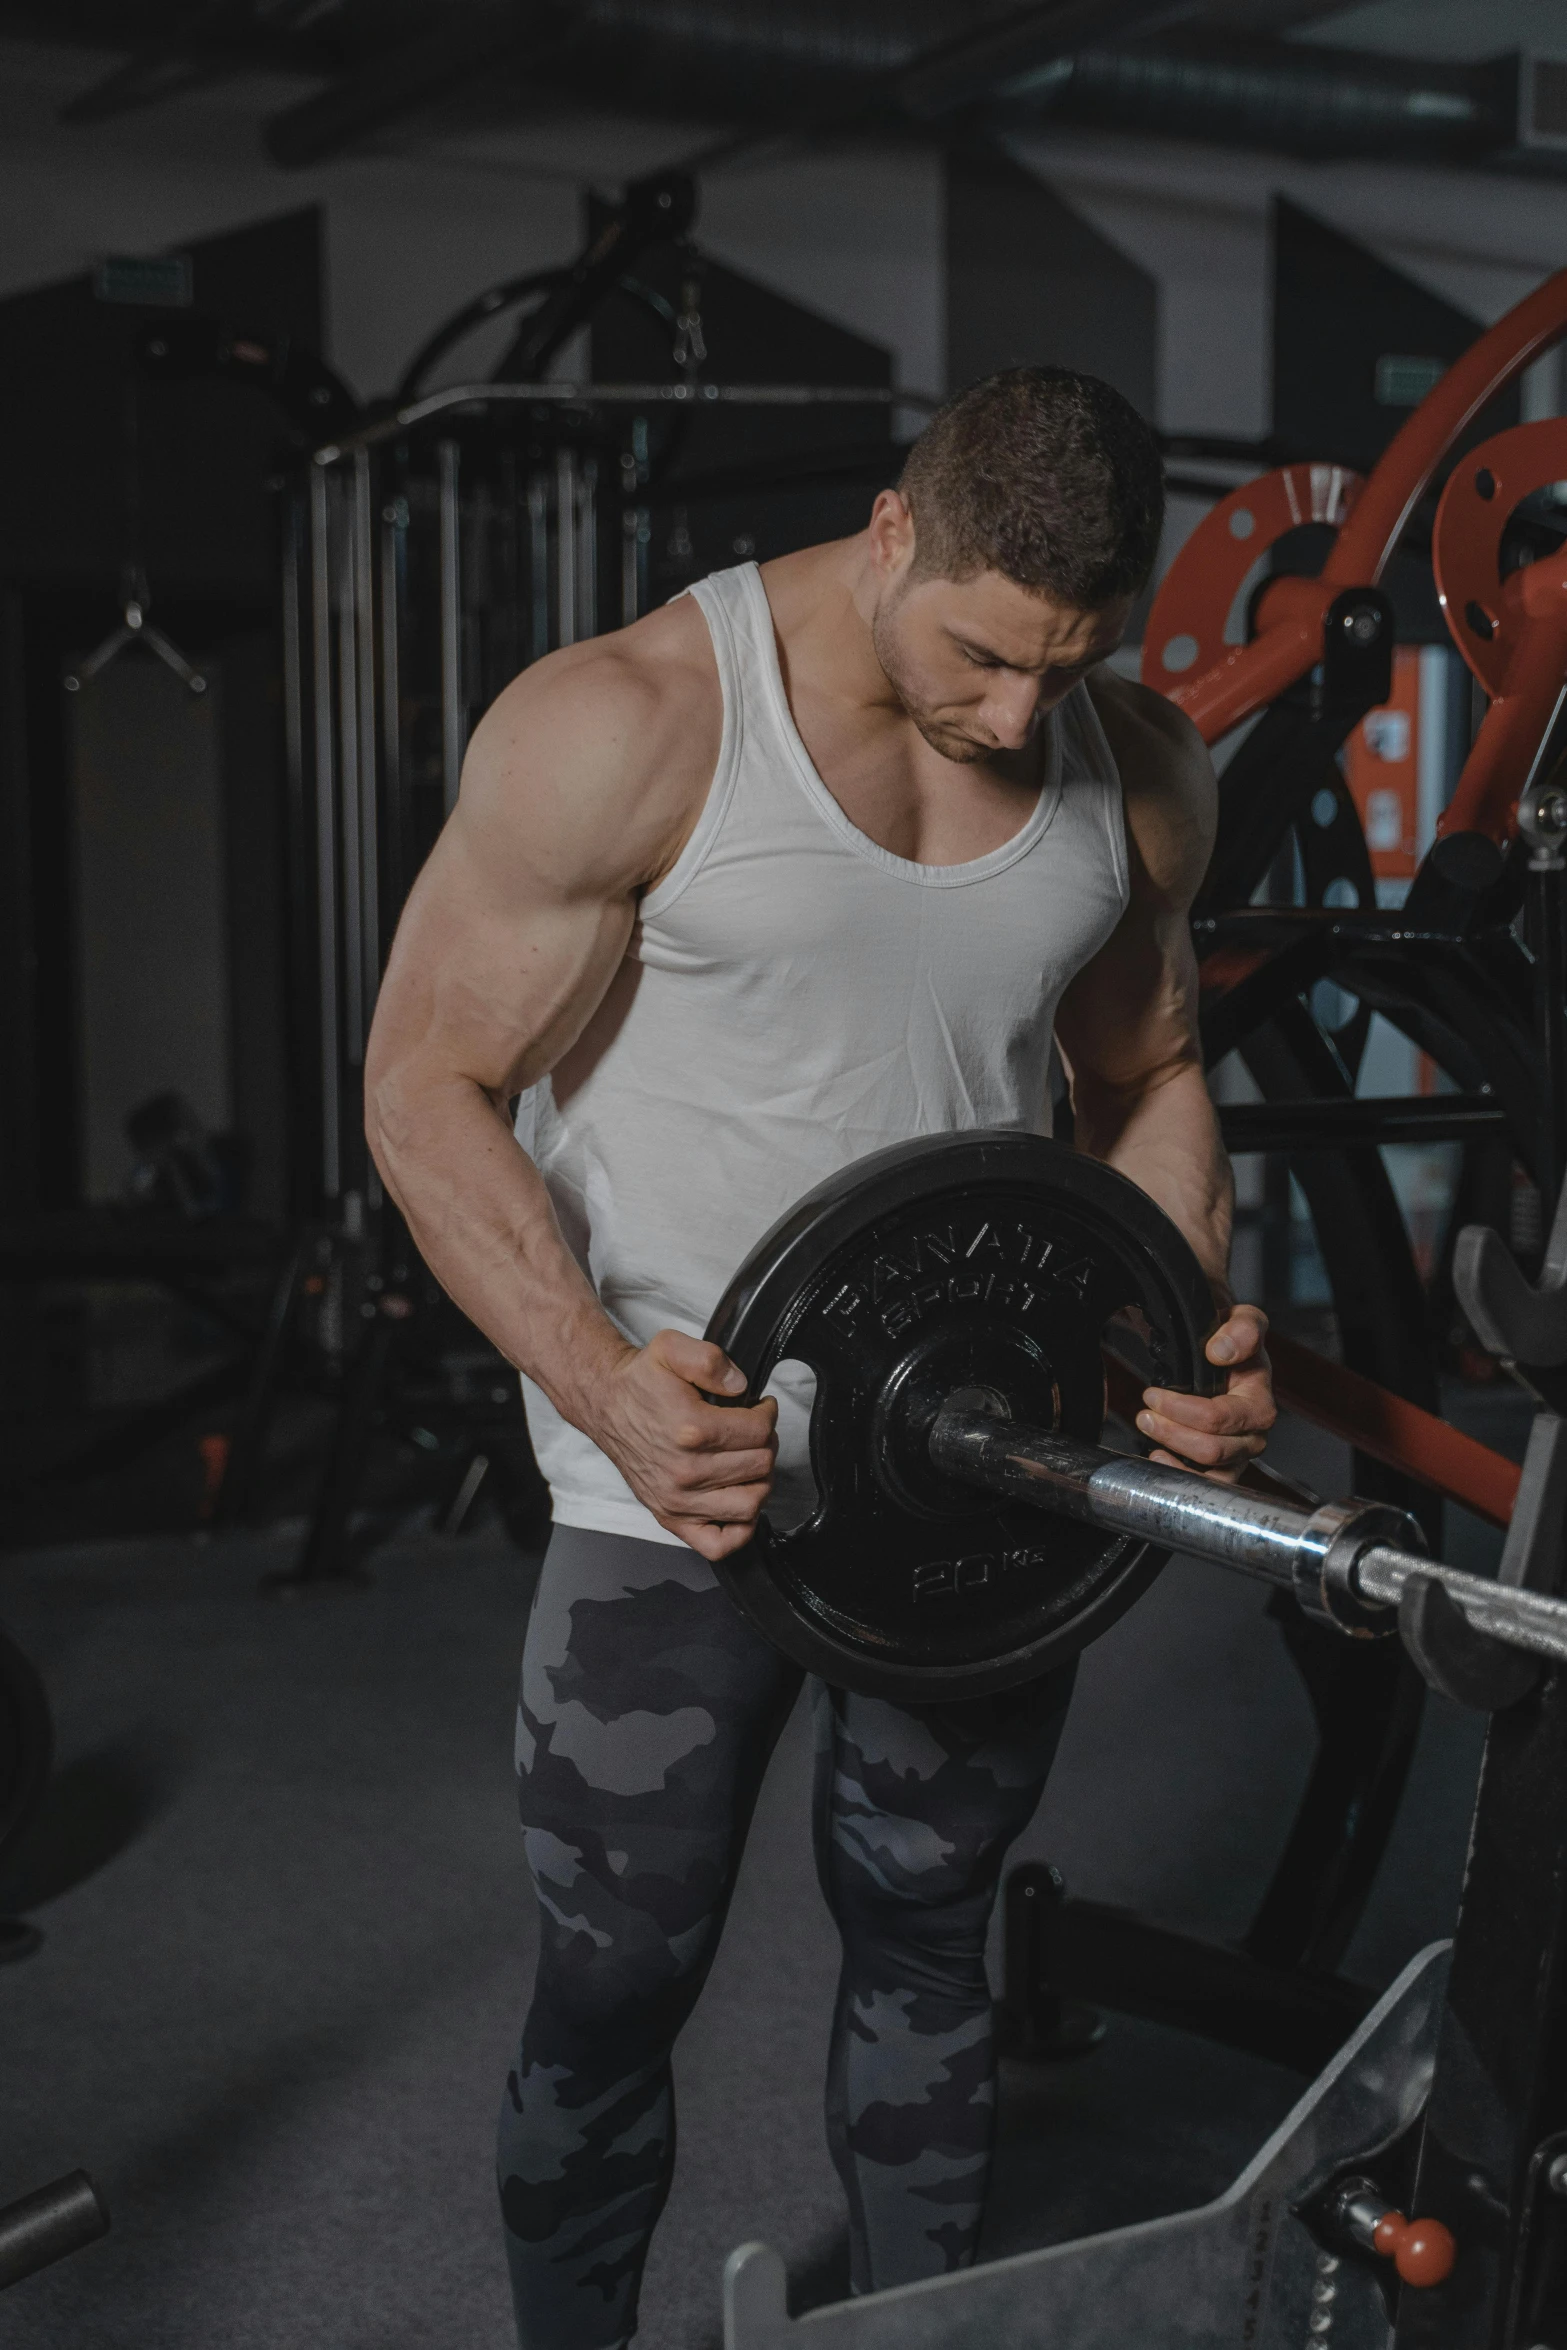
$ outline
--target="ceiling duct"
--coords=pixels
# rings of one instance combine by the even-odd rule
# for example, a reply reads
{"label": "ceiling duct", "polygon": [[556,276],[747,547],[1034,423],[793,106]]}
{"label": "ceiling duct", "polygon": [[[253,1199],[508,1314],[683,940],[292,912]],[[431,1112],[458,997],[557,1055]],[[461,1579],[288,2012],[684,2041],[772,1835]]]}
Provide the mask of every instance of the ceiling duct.
{"label": "ceiling duct", "polygon": [[1202,0],[1041,0],[1023,8],[1014,0],[718,0],[578,0],[568,77],[575,92],[593,89],[629,104],[810,131],[858,122],[930,121],[962,105],[978,106],[1000,81],[1050,63],[1090,37],[1100,42],[1200,15]]}
{"label": "ceiling duct", "polygon": [[[633,102],[684,100],[694,109],[782,121],[859,102],[884,120],[951,121],[998,130],[1052,119],[1324,160],[1358,156],[1389,161],[1518,162],[1520,62],[1511,56],[1469,66],[1263,39],[1218,40],[1200,27],[1203,9],[1165,4],[1083,6],[1076,0],[1023,10],[1001,4],[963,7],[950,0],[860,0],[851,8],[823,0],[771,0],[737,9],[723,0],[584,0],[569,78],[581,89],[580,67]],[[1125,46],[1105,45],[1120,30],[1129,36]]]}
{"label": "ceiling duct", "polygon": [[1217,48],[1136,46],[1118,50],[1088,48],[1011,82],[992,100],[992,112],[1016,122],[1053,119],[1281,152],[1313,160],[1359,156],[1404,160],[1472,160],[1496,154],[1514,145],[1518,115],[1518,66],[1514,57],[1475,66],[1434,65],[1392,57],[1279,43]]}
{"label": "ceiling duct", "polygon": [[1271,36],[1335,12],[1327,0],[904,0],[208,0],[67,110],[82,120],[153,100],[170,82],[230,69],[248,54],[333,75],[326,87],[275,117],[268,142],[279,161],[310,162],[444,103],[450,119],[509,120],[535,111],[560,91],[643,114],[826,137],[882,126],[996,131],[1055,120],[1304,156],[1467,162],[1567,173],[1567,63],[1555,57],[1460,65],[1296,43]]}
{"label": "ceiling duct", "polygon": [[891,79],[931,46],[951,40],[962,25],[962,0],[857,0],[852,7],[821,0],[761,0],[737,6],[730,0],[580,0],[573,84],[580,92],[589,80],[624,100],[640,91],[655,104],[687,113],[778,120],[850,103],[873,104]]}

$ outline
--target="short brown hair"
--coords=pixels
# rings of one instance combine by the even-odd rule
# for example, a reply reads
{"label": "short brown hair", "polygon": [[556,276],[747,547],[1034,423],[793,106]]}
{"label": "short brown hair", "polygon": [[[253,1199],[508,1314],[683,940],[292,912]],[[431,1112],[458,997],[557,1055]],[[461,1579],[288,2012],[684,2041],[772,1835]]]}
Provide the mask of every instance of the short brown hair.
{"label": "short brown hair", "polygon": [[898,486],[914,517],[917,573],[962,580],[989,569],[1073,609],[1093,611],[1143,588],[1157,553],[1164,510],[1163,465],[1154,432],[1127,399],[1102,379],[1062,367],[1011,368],[964,389],[937,411],[910,451]]}

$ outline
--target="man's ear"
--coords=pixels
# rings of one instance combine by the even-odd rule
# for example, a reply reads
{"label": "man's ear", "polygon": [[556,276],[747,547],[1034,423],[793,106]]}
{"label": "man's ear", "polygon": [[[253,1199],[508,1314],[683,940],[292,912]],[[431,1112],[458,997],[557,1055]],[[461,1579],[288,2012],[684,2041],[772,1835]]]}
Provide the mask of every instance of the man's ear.
{"label": "man's ear", "polygon": [[904,571],[914,558],[915,530],[911,509],[897,489],[883,489],[876,497],[868,527],[868,535],[873,562],[885,576]]}

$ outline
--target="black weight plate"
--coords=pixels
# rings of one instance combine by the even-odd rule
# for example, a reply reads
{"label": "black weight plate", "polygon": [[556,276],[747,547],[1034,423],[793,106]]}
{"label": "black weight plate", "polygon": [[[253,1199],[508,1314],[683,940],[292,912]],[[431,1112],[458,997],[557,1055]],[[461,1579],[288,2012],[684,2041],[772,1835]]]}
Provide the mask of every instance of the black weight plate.
{"label": "black weight plate", "polygon": [[23,1652],[0,1631],[0,1862],[29,1825],[49,1779],[53,1748],[52,1725],[47,1699],[40,1678]]}
{"label": "black weight plate", "polygon": [[1101,1344],[1108,1322],[1121,1315],[1142,1346],[1152,1382],[1208,1394],[1218,1385],[1202,1349],[1215,1316],[1208,1284],[1184,1236],[1135,1183],[1060,1143],[1004,1129],[915,1140],[868,1157],[809,1192],[753,1249],[718,1305],[706,1332],[745,1372],[753,1401],[780,1362],[805,1362],[817,1378],[809,1438],[819,1504],[804,1524],[784,1530],[763,1521],[755,1540],[716,1569],[744,1611],[782,1650],[835,1685],[910,1701],[943,1702],[1009,1687],[1063,1664],[1109,1627],[1154,1579],[1167,1554],[947,1480],[928,1460],[928,1429],[945,1396],[961,1386],[997,1390],[1016,1419],[1097,1441],[1105,1405]]}

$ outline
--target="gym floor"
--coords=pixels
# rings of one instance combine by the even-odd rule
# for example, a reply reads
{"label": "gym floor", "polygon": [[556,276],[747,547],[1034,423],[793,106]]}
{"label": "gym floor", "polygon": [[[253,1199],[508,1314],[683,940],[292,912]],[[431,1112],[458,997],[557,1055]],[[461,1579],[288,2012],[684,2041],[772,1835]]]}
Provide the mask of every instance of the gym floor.
{"label": "gym floor", "polygon": [[[455,1542],[414,1534],[375,1554],[369,1585],[280,1604],[257,1599],[257,1578],[290,1555],[279,1538],[161,1539],[15,1553],[0,1572],[0,1610],[45,1674],[61,1744],[50,1803],[0,1900],[44,1929],[37,1954],[1,1971],[0,2200],[82,2164],[114,2214],[109,2239],[17,2288],[0,2303],[0,2344],[35,2350],[504,2350],[512,2335],[489,2169],[492,2122],[531,1972],[532,1935],[507,1765],[515,1671],[535,1563],[492,1528]],[[1256,1586],[1184,1559],[1089,1657],[1046,1804],[1014,1857],[1050,1857],[1077,1890],[1219,1934],[1240,1928],[1266,1878],[1311,1750],[1306,1703]],[[715,1975],[678,2052],[681,2162],[648,2274],[639,2350],[716,2350],[722,2258],[746,2237],[770,2239],[788,2260],[798,2309],[846,2291],[844,2227],[821,2128],[820,2091],[836,1957],[808,1850],[809,1722],[801,1709],[776,1752]],[[1294,2074],[1157,2028],[1113,2017],[1102,2047],[1067,2067],[1006,2065],[987,2257],[1179,2207],[1223,2188],[1300,2091]],[[1396,1835],[1347,1968],[1377,1986],[1452,1922],[1479,1746],[1479,1721],[1433,1700]],[[1347,1484],[1347,1464],[1326,1439],[1287,1425],[1274,1448],[1281,1465],[1332,1491]],[[1527,1420],[1521,1397],[1472,1393],[1457,1416],[1516,1453]],[[1448,1555],[1478,1565],[1495,1538],[1456,1518]]]}

